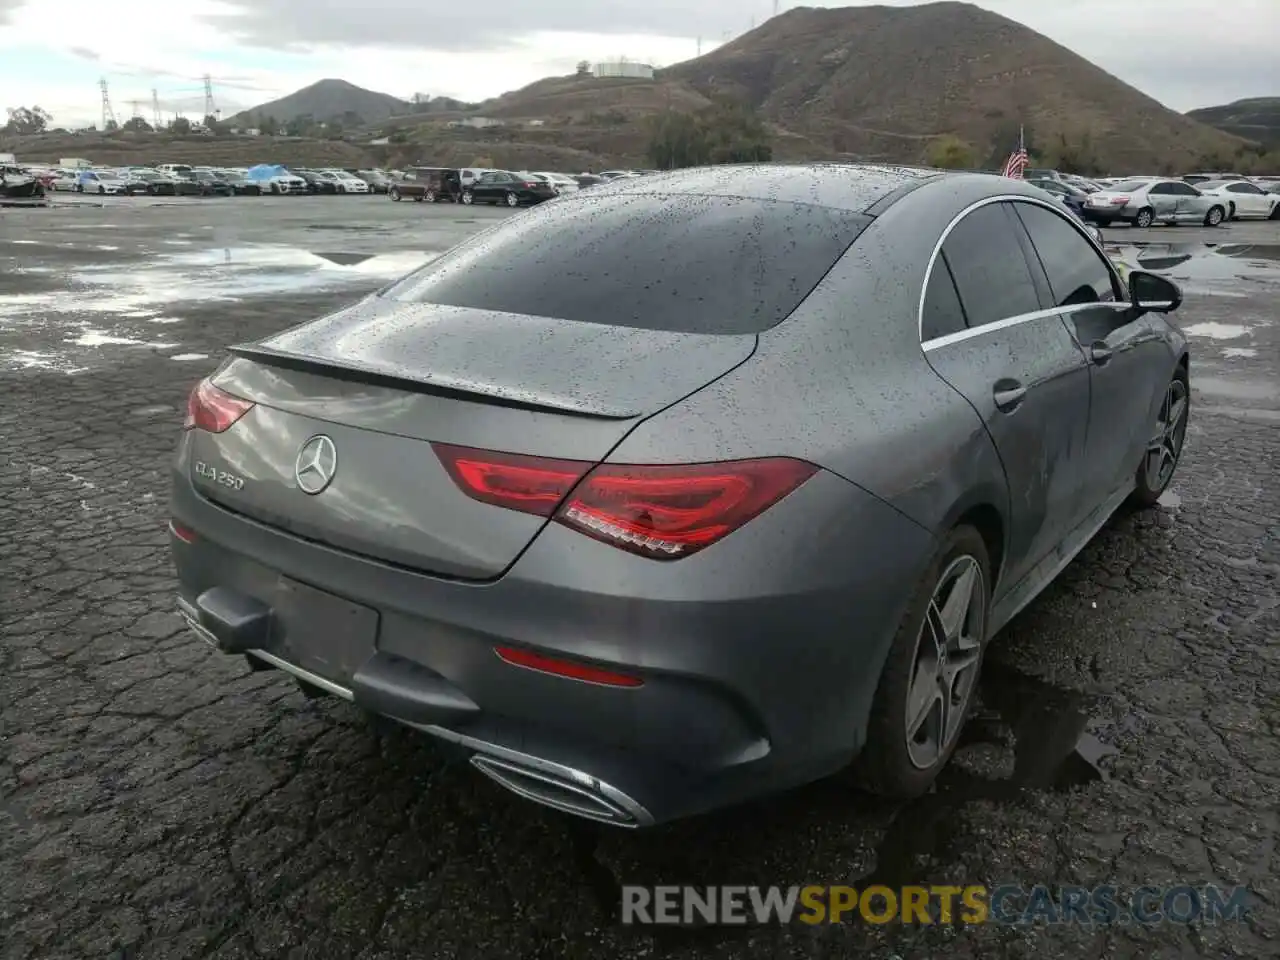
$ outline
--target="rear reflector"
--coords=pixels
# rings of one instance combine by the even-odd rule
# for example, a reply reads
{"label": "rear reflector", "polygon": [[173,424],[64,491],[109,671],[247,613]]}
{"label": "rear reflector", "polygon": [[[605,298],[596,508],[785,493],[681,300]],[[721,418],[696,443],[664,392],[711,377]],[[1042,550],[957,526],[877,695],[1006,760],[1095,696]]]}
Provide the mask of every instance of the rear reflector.
{"label": "rear reflector", "polygon": [[456,484],[472,498],[500,507],[552,518],[557,522],[613,546],[653,559],[679,559],[717,542],[796,489],[818,471],[814,465],[785,457],[700,464],[660,465],[591,464],[469,449],[436,444],[434,449]]}
{"label": "rear reflector", "polygon": [[617,673],[579,662],[550,657],[524,649],[502,646],[494,648],[499,658],[510,664],[579,681],[618,687],[635,688],[644,685],[640,677]]}
{"label": "rear reflector", "polygon": [[172,535],[181,541],[190,544],[195,543],[197,539],[197,534],[189,528],[171,519],[169,525],[169,529]]}
{"label": "rear reflector", "polygon": [[233,425],[253,407],[254,403],[228,393],[215,386],[207,377],[198,383],[189,394],[185,420],[183,430],[200,429],[213,433],[222,433]]}

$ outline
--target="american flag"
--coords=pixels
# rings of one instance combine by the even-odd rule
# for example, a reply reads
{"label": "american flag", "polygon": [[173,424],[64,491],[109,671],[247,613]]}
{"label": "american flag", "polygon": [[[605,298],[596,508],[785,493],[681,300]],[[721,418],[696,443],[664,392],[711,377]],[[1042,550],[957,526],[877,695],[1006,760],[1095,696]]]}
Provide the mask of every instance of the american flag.
{"label": "american flag", "polygon": [[1002,176],[1018,179],[1023,179],[1024,172],[1030,161],[1025,146],[1024,134],[1020,129],[1019,144],[1017,150],[1010,154],[1002,170]]}

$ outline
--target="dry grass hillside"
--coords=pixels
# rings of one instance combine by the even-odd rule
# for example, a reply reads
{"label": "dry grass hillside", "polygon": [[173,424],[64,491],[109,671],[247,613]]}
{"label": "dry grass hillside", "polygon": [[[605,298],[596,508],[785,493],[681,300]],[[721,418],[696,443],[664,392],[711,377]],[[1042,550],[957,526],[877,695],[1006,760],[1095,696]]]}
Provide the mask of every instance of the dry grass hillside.
{"label": "dry grass hillside", "polygon": [[261,117],[272,117],[283,122],[306,116],[322,121],[348,116],[358,117],[365,123],[410,112],[411,106],[408,102],[392,96],[360,87],[340,79],[325,79],[312,84],[282,98],[259,105],[229,119],[232,124],[251,126]]}
{"label": "dry grass hillside", "polygon": [[1241,100],[1228,104],[1189,111],[1187,115],[1200,122],[1208,124],[1231,134],[1259,142],[1273,149],[1280,146],[1280,97],[1261,97]]}
{"label": "dry grass hillside", "polygon": [[1014,21],[966,3],[944,2],[911,7],[795,8],[705,56],[673,66],[662,75],[706,94],[723,93],[750,103],[770,119],[816,139],[826,137],[836,150],[918,159],[924,139],[950,133],[972,145],[981,157],[995,157],[1014,146],[1019,123],[1026,124],[1033,149],[1064,137],[1075,142],[1087,137],[1102,164],[1116,168],[1191,164],[1200,155],[1237,149],[1240,141],[1171,110],[1055,42]]}

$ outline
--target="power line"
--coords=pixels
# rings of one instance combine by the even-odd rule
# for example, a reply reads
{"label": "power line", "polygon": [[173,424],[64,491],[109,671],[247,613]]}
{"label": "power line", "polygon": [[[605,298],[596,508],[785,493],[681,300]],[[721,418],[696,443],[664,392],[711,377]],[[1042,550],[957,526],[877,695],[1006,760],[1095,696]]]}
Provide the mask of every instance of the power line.
{"label": "power line", "polygon": [[117,125],[115,114],[110,102],[107,79],[104,77],[100,80],[102,125],[103,130],[108,129],[109,125],[113,126]]}

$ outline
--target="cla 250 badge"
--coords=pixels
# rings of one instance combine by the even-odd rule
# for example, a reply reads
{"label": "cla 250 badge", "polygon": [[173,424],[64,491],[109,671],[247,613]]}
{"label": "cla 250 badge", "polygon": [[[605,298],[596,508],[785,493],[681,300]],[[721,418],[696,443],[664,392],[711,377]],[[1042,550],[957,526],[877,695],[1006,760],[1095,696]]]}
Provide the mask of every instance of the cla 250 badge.
{"label": "cla 250 badge", "polygon": [[214,483],[236,490],[242,490],[245,481],[240,477],[226,471],[220,470],[201,461],[195,461],[194,468],[197,475]]}

